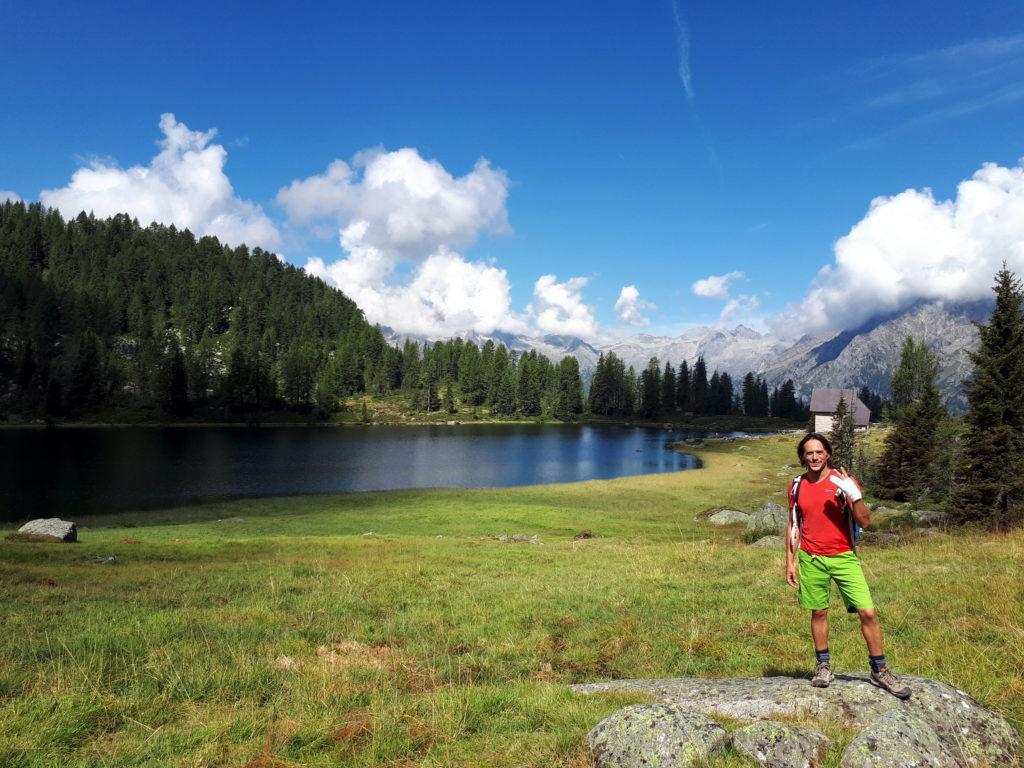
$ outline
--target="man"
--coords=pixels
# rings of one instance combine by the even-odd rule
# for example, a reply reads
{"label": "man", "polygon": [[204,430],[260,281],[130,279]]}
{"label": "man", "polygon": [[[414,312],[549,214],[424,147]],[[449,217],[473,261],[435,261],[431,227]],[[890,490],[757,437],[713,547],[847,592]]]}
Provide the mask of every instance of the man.
{"label": "man", "polygon": [[862,528],[870,524],[870,512],[855,481],[841,466],[837,472],[831,465],[831,443],[820,433],[809,433],[800,442],[796,451],[806,473],[792,481],[789,487],[790,517],[787,529],[786,579],[790,587],[797,588],[799,606],[811,610],[811,632],[816,654],[816,670],[811,682],[815,687],[827,687],[833,678],[828,649],[829,620],[828,616],[830,585],[835,580],[848,611],[858,613],[869,656],[871,682],[901,699],[910,698],[911,690],[886,665],[881,628],[859,560],[854,549],[853,521]]}

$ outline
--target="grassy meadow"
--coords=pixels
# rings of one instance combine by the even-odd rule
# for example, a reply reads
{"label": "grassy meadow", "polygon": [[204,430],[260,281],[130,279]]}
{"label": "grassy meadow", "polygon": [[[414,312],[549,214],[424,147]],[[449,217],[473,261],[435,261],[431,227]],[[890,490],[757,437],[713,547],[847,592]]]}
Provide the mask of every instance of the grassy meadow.
{"label": "grassy meadow", "polygon": [[[262,499],[81,520],[78,545],[0,542],[0,766],[241,766],[251,768],[306,766],[587,766],[585,735],[600,719],[635,698],[573,695],[566,684],[612,678],[808,674],[814,664],[807,617],[784,582],[784,552],[745,546],[741,527],[717,529],[694,517],[708,507],[754,508],[767,500],[782,501],[786,481],[796,473],[793,435],[708,443],[700,448],[704,470],[575,484],[486,490],[431,490]],[[969,533],[907,534],[899,544],[861,549],[886,636],[889,661],[901,672],[931,676],[962,688],[1024,730],[1024,530],[1004,535]],[[866,655],[855,618],[847,617],[835,595],[830,647],[838,671],[866,670]],[[825,723],[835,742],[827,761],[834,766],[853,733]],[[497,534],[539,535],[542,545],[499,542]],[[729,753],[712,761],[713,766],[745,765]],[[586,529],[594,538],[573,539]]]}

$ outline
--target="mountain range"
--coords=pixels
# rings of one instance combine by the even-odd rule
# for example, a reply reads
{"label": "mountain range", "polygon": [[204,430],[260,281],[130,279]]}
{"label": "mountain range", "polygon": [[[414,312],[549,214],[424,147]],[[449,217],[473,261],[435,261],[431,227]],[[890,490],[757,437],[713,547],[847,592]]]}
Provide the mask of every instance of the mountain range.
{"label": "mountain range", "polygon": [[[490,339],[520,353],[533,349],[555,361],[570,354],[578,359],[585,379],[589,379],[601,353],[613,352],[639,372],[655,356],[663,367],[666,361],[677,368],[685,359],[692,368],[699,355],[704,357],[709,373],[716,370],[727,372],[737,381],[750,371],[765,378],[771,387],[792,378],[801,396],[808,400],[813,387],[867,387],[887,397],[891,376],[899,361],[901,344],[908,335],[925,342],[935,353],[939,363],[938,384],[949,407],[957,412],[967,407],[961,382],[970,375],[971,365],[968,354],[979,343],[975,322],[988,320],[993,302],[954,303],[921,301],[900,312],[876,318],[860,327],[829,336],[803,336],[793,342],[740,325],[730,329],[719,327],[695,327],[676,337],[641,334],[604,343],[590,342],[574,336],[548,335],[535,337],[509,334],[461,334],[466,339],[481,344]],[[395,344],[407,338],[384,328],[385,335]],[[411,337],[418,341],[434,341],[430,339]]]}

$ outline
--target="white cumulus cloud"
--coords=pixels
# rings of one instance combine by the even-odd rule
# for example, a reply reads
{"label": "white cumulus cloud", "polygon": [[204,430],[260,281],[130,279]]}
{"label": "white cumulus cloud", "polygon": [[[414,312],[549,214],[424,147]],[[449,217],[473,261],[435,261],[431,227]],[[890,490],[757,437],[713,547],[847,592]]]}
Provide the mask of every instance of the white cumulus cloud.
{"label": "white cumulus cloud", "polygon": [[[454,177],[437,161],[423,159],[415,149],[405,148],[390,152],[379,149],[358,152],[351,164],[336,159],[323,174],[295,181],[280,190],[276,198],[294,225],[338,227],[343,257],[329,264],[318,258],[310,259],[305,268],[340,288],[360,306],[370,321],[389,326],[400,332],[435,337],[469,331],[481,333],[526,331],[526,321],[511,309],[510,287],[506,271],[482,261],[469,261],[455,250],[472,244],[482,231],[509,232],[506,204],[509,183],[506,174],[482,158],[466,176]],[[412,275],[400,276],[398,268],[401,262],[413,262]]]}
{"label": "white cumulus cloud", "polygon": [[371,247],[361,247],[351,251],[349,257],[327,264],[320,258],[310,258],[305,267],[307,271],[342,289],[363,311],[369,321],[389,326],[398,332],[437,338],[451,336],[468,331],[484,334],[500,331],[519,333],[527,331],[526,323],[511,307],[510,287],[506,271],[485,263],[468,261],[459,254],[443,248],[417,265],[411,279],[403,284],[392,281],[396,263],[395,258]]}
{"label": "white cumulus cloud", "polygon": [[614,307],[617,316],[624,322],[630,325],[641,326],[648,326],[651,322],[643,315],[643,311],[656,309],[656,305],[640,298],[639,292],[635,285],[627,285],[622,288]]}
{"label": "white cumulus cloud", "polygon": [[23,199],[14,192],[9,190],[0,190],[0,203],[7,202],[7,201],[14,202],[19,202]]}
{"label": "white cumulus cloud", "polygon": [[724,299],[728,297],[729,285],[732,281],[745,278],[745,273],[741,271],[733,271],[726,274],[720,275],[711,275],[706,278],[697,281],[692,284],[691,289],[693,293],[699,296],[716,299]]}
{"label": "white cumulus cloud", "polygon": [[378,149],[358,152],[351,165],[341,160],[333,161],[323,174],[295,181],[278,192],[277,200],[286,210],[291,221],[298,224],[330,223],[343,229],[362,221],[359,241],[403,258],[424,258],[441,247],[460,248],[472,244],[482,230],[500,233],[509,231],[506,206],[509,181],[506,174],[481,158],[465,176],[454,178],[438,161],[423,159],[415,148],[405,148],[390,152]]}
{"label": "white cumulus cloud", "polygon": [[549,274],[541,276],[536,282],[534,288],[535,303],[528,306],[528,311],[537,329],[546,334],[571,335],[585,338],[593,338],[597,335],[598,327],[592,307],[584,303],[582,292],[588,281],[586,277],[574,277],[559,283],[557,277]]}
{"label": "white cumulus cloud", "polygon": [[1024,166],[1004,167],[990,163],[959,184],[953,200],[936,200],[931,190],[909,189],[894,196],[874,198],[866,215],[834,246],[835,262],[820,269],[805,299],[776,316],[771,323],[779,331],[798,329],[798,333],[823,333],[854,328],[876,316],[903,310],[917,300],[970,301],[990,296],[994,275],[1004,261],[1017,273],[1024,271]]}
{"label": "white cumulus cloud", "polygon": [[280,233],[258,204],[237,197],[224,169],[227,153],[222,145],[211,143],[217,131],[192,131],[169,112],[161,116],[159,125],[164,137],[159,143],[160,150],[148,166],[134,166],[123,169],[108,161],[95,161],[88,167],[77,170],[66,187],[42,191],[40,198],[44,205],[59,209],[64,217],[73,217],[84,211],[91,211],[101,218],[126,212],[146,225],[154,221],[187,229],[198,235],[213,235],[232,245],[246,244],[274,249],[280,242]]}

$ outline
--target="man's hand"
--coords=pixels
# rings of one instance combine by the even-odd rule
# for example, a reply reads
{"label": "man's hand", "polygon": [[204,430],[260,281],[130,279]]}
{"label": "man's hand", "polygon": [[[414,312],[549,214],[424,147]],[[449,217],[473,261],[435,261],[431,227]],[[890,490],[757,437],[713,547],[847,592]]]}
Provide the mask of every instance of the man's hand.
{"label": "man's hand", "polygon": [[789,562],[786,567],[786,579],[789,586],[796,589],[798,585],[797,574],[797,567],[795,563]]}
{"label": "man's hand", "polygon": [[844,468],[840,467],[831,474],[829,478],[832,483],[842,490],[852,504],[862,499],[862,494],[860,490],[853,479],[849,477]]}

